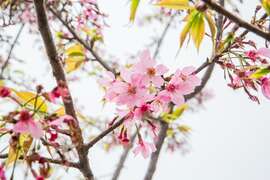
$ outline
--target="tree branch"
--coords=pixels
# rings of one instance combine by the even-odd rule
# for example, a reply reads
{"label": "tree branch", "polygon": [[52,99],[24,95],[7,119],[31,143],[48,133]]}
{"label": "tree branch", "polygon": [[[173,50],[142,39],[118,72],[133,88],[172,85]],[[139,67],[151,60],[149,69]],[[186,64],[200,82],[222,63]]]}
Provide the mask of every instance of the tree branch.
{"label": "tree branch", "polygon": [[89,44],[82,39],[74,30],[68,23],[63,20],[60,14],[56,12],[53,8],[49,7],[49,9],[54,15],[68,30],[78,42],[84,46],[87,50],[91,52],[91,53],[94,57],[97,62],[107,70],[115,74],[116,74],[114,69],[113,69],[98,55]]}
{"label": "tree branch", "polygon": [[8,56],[6,60],[1,68],[0,79],[3,79],[3,75],[5,70],[9,63],[12,53],[13,50],[16,44],[17,43],[20,36],[22,32],[25,25],[26,24],[22,24],[21,27],[20,27],[18,32],[12,44],[11,45],[10,49],[8,53]]}
{"label": "tree branch", "polygon": [[168,124],[166,122],[162,121],[160,121],[161,125],[161,128],[159,133],[157,142],[156,143],[156,148],[157,150],[151,154],[151,157],[150,162],[148,167],[147,172],[144,178],[144,180],[151,180],[153,178],[154,172],[155,172],[158,160],[162,147],[163,144],[166,137],[167,132],[168,128]]}
{"label": "tree branch", "polygon": [[[35,7],[37,16],[38,27],[42,37],[45,47],[53,72],[53,74],[58,84],[65,83],[65,84],[69,93],[68,86],[63,68],[58,56],[57,53],[56,47],[54,43],[50,28],[49,27],[46,11],[45,6],[45,0],[34,0]],[[88,157],[87,158],[88,152],[84,149],[82,133],[77,119],[75,110],[73,102],[71,95],[70,95],[68,100],[63,99],[65,110],[65,112],[73,117],[75,121],[70,127],[72,134],[72,141],[75,145],[79,158],[79,169],[87,180],[93,180],[94,178],[93,174],[90,168]]]}
{"label": "tree branch", "polygon": [[129,145],[129,146],[125,148],[123,152],[117,165],[116,171],[115,169],[112,179],[113,180],[117,180],[119,178],[122,168],[123,170],[124,164],[132,147],[137,134],[138,133],[134,133],[130,140]]}
{"label": "tree branch", "polygon": [[251,32],[252,32],[261,37],[269,41],[270,41],[270,34],[269,32],[265,32],[257,27],[247,22],[242,19],[231,13],[221,6],[212,0],[201,0],[203,1],[211,8],[217,12],[218,13],[223,15],[228,18],[239,26],[246,29]]}
{"label": "tree branch", "polygon": [[[59,159],[54,159],[45,157],[41,157],[41,156],[39,157],[43,159],[47,162],[58,165],[62,165],[68,167],[78,168],[78,163],[68,161],[64,161]],[[23,157],[24,156],[19,157],[20,160],[29,159],[33,158],[32,157],[30,154],[29,156]],[[8,158],[8,154],[0,154],[0,159],[4,159]]]}
{"label": "tree branch", "polygon": [[118,122],[115,123],[106,130],[100,133],[100,134],[87,144],[85,145],[85,149],[87,149],[87,150],[91,148],[94,145],[100,140],[108,134],[117,128],[124,122],[125,118],[120,119]]}

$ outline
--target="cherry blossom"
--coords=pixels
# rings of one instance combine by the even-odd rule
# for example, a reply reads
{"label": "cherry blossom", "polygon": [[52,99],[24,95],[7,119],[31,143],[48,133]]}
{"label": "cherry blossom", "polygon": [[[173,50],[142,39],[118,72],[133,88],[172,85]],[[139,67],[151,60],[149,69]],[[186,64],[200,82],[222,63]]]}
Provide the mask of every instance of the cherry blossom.
{"label": "cherry blossom", "polygon": [[147,84],[151,82],[157,87],[160,87],[163,83],[164,81],[162,77],[161,76],[165,74],[168,70],[168,68],[161,64],[160,65],[156,65],[156,63],[154,59],[152,59],[150,54],[149,50],[144,50],[140,56],[139,61],[138,63],[134,65],[133,69],[135,72],[143,75],[145,83]]}
{"label": "cherry blossom", "polygon": [[33,119],[32,116],[29,111],[25,110],[22,110],[19,115],[19,119],[17,123],[15,125],[13,129],[14,132],[21,133],[29,133],[32,137],[37,138],[39,138],[43,136],[43,134],[42,125],[38,122]]}
{"label": "cherry blossom", "polygon": [[135,155],[138,155],[140,152],[144,158],[147,158],[151,153],[156,151],[156,148],[154,144],[153,143],[149,143],[144,141],[140,138],[139,139],[137,146],[133,151]]}
{"label": "cherry blossom", "polygon": [[270,99],[270,78],[263,78],[262,81],[262,85],[261,86],[263,95],[267,98]]}
{"label": "cherry blossom", "polygon": [[0,169],[0,179],[2,180],[6,180],[5,171],[3,166],[1,164]]}

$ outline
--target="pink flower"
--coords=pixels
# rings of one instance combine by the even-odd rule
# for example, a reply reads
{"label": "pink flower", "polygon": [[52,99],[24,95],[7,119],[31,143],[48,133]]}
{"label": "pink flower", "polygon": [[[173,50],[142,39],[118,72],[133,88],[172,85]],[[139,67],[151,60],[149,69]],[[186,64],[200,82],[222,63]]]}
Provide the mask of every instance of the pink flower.
{"label": "pink flower", "polygon": [[268,48],[261,48],[257,50],[257,53],[262,56],[270,58],[270,49]]}
{"label": "pink flower", "polygon": [[262,85],[261,86],[263,95],[267,98],[270,99],[270,78],[263,78],[262,81]]}
{"label": "pink flower", "polygon": [[52,103],[55,103],[58,98],[62,97],[63,101],[68,101],[69,97],[69,93],[67,88],[65,87],[61,87],[57,86],[59,87],[55,87],[52,91],[48,93],[49,99]]}
{"label": "pink flower", "polygon": [[0,180],[6,180],[5,171],[3,166],[1,164],[0,169]]}
{"label": "pink flower", "polygon": [[27,133],[31,134],[31,136],[35,138],[39,138],[42,137],[43,133],[41,124],[38,122],[34,121],[30,113],[26,110],[22,110],[20,113],[19,118],[19,120],[15,125],[13,129],[14,132],[21,133]]}
{"label": "pink flower", "polygon": [[145,87],[145,86],[142,81],[142,76],[138,74],[134,74],[129,71],[125,70],[121,70],[121,76],[125,82],[118,82],[113,84],[112,91],[113,91],[119,95],[115,98],[114,98],[116,103],[120,105],[127,105],[128,107],[132,107],[137,106],[143,103],[152,99],[153,99],[153,95],[150,95]]}
{"label": "pink flower", "polygon": [[0,87],[0,97],[4,97],[2,98],[7,97],[11,94],[11,90],[9,88],[5,87]]}
{"label": "pink flower", "polygon": [[256,61],[257,57],[258,59],[258,55],[257,51],[253,50],[249,50],[251,51],[246,51],[244,54],[250,59],[254,61]]}
{"label": "pink flower", "polygon": [[261,48],[257,50],[254,50],[246,51],[245,54],[247,57],[254,61],[256,61],[256,59],[260,56],[262,56],[270,58],[270,49],[266,48]]}
{"label": "pink flower", "polygon": [[153,143],[149,143],[144,141],[140,138],[139,137],[138,145],[133,151],[133,152],[135,155],[135,156],[139,154],[140,153],[142,154],[144,158],[147,158],[151,153],[156,151],[156,148],[154,144]]}
{"label": "pink flower", "polygon": [[168,105],[171,100],[171,98],[169,94],[165,91],[161,91],[155,98],[153,102],[152,101],[151,106],[154,112],[159,112],[161,111],[166,112],[168,109]]}
{"label": "pink flower", "polygon": [[109,101],[112,101],[118,94],[115,92],[113,87],[117,86],[117,82],[118,82],[115,78],[114,74],[108,71],[107,71],[102,78],[98,80],[98,83],[105,88],[106,92],[104,98]]}
{"label": "pink flower", "polygon": [[55,126],[56,127],[60,126],[64,123],[67,122],[68,124],[69,121],[73,121],[74,119],[72,116],[68,115],[64,115],[54,120],[49,123],[50,126]]}
{"label": "pink flower", "polygon": [[151,106],[149,105],[151,104],[149,104],[144,103],[139,106],[140,107],[135,108],[134,113],[134,118],[137,120],[142,120],[143,116],[146,114],[151,112],[152,110]]}
{"label": "pink flower", "polygon": [[175,74],[171,79],[166,87],[164,91],[161,91],[163,95],[169,96],[170,97],[172,102],[178,106],[184,103],[185,100],[183,96],[193,92],[196,86],[200,85],[201,81],[199,78],[192,74],[194,72],[195,68],[193,67],[186,67],[182,70],[177,70]]}
{"label": "pink flower", "polygon": [[149,50],[146,50],[142,52],[139,59],[141,60],[136,64],[134,65],[133,69],[135,73],[143,74],[144,76],[144,78],[145,84],[149,84],[151,81],[155,86],[159,87],[165,82],[161,76],[165,74],[168,70],[164,65],[157,65],[156,67],[156,63],[155,60],[151,58]]}

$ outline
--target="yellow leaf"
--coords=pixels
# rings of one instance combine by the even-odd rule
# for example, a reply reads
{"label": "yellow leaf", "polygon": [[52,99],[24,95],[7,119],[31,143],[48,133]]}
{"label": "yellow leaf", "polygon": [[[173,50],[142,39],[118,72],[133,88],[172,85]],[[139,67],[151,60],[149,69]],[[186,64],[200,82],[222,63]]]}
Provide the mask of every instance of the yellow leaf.
{"label": "yellow leaf", "polygon": [[82,46],[79,44],[74,44],[71,46],[67,49],[66,48],[65,54],[68,56],[83,56],[85,55],[83,46]]}
{"label": "yellow leaf", "polygon": [[56,114],[58,116],[63,116],[67,113],[65,113],[65,108],[63,106],[61,107],[54,112],[54,114]]}
{"label": "yellow leaf", "polygon": [[166,133],[167,137],[172,138],[174,134],[174,132],[172,128],[168,128]]}
{"label": "yellow leaf", "polygon": [[32,143],[33,139],[29,134],[23,133],[19,135],[19,141],[17,145],[17,147],[10,146],[9,148],[8,157],[6,161],[5,162],[5,166],[7,166],[7,167],[15,161],[17,156],[17,160],[20,156],[24,155],[23,156],[27,155],[28,152]]}
{"label": "yellow leaf", "polygon": [[159,1],[156,5],[163,7],[172,9],[177,10],[184,10],[189,9],[192,7],[190,6],[189,5],[189,0],[163,0]]}
{"label": "yellow leaf", "polygon": [[135,19],[138,6],[139,6],[140,0],[131,0],[130,13],[130,18],[129,18],[132,23]]}
{"label": "yellow leaf", "polygon": [[87,35],[91,37],[92,40],[97,41],[103,41],[103,39],[102,35],[101,35],[96,31],[98,30],[94,28],[92,29],[91,29],[87,27],[83,27],[82,29]]}
{"label": "yellow leaf", "polygon": [[191,130],[192,129],[188,126],[186,125],[182,125],[178,127],[178,130],[183,133],[185,133],[185,134],[190,132]]}
{"label": "yellow leaf", "polygon": [[216,30],[216,26],[214,21],[210,14],[206,12],[205,15],[205,19],[207,20],[211,33],[212,40],[213,46],[214,47],[213,49],[215,48],[215,44]]}
{"label": "yellow leaf", "polygon": [[269,16],[270,14],[270,0],[262,0],[262,5],[265,10]]}
{"label": "yellow leaf", "polygon": [[73,57],[68,57],[65,61],[65,69],[67,73],[73,72],[74,71],[78,69],[82,66],[85,61],[85,57],[83,56],[71,56]]}
{"label": "yellow leaf", "polygon": [[182,115],[184,111],[188,109],[188,105],[186,104],[184,104],[174,110],[172,114],[178,118]]}
{"label": "yellow leaf", "polygon": [[21,103],[27,107],[31,108],[35,108],[35,110],[39,109],[39,112],[47,112],[47,105],[44,98],[40,96],[36,97],[38,96],[34,93],[25,91],[17,91],[13,90],[18,97],[19,102]]}
{"label": "yellow leaf", "polygon": [[191,31],[190,32],[194,43],[197,49],[199,49],[201,43],[203,39],[205,34],[205,30],[204,17],[202,13],[200,12],[198,12],[198,17],[197,15],[193,22],[191,27]]}
{"label": "yellow leaf", "polygon": [[4,80],[0,80],[0,87],[4,86],[5,84]]}
{"label": "yellow leaf", "polygon": [[198,14],[197,11],[193,11],[185,18],[187,21],[180,35],[180,46],[181,48],[192,26],[193,22],[195,18]]}
{"label": "yellow leaf", "polygon": [[168,122],[166,123],[170,123],[176,120],[181,117],[181,116],[183,113],[188,107],[186,104],[184,104],[174,110],[171,114],[167,113],[163,113],[161,117],[162,117],[163,121]]}

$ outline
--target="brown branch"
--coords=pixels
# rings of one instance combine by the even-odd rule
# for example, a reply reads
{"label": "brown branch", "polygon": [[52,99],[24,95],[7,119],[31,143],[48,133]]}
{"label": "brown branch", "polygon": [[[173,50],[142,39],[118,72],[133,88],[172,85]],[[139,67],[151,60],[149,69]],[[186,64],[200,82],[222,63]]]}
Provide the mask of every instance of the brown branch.
{"label": "brown branch", "polygon": [[160,121],[161,125],[161,128],[159,133],[157,142],[156,143],[156,148],[157,150],[153,153],[152,153],[149,165],[147,171],[146,176],[145,174],[144,180],[151,180],[153,178],[154,172],[155,172],[158,160],[162,147],[163,144],[166,137],[166,135],[168,128],[168,124],[166,122],[162,121]]}
{"label": "brown branch", "polygon": [[153,56],[154,60],[158,55],[160,51],[160,47],[162,46],[164,39],[173,21],[176,15],[175,13],[174,15],[172,15],[165,27],[162,33],[162,34],[159,39],[157,43],[155,51]]}
{"label": "brown branch", "polygon": [[224,8],[212,0],[201,0],[203,1],[211,8],[217,12],[218,13],[223,15],[228,18],[239,26],[246,29],[251,32],[252,32],[261,37],[269,41],[270,41],[270,33],[262,30],[257,27],[256,26],[249,23],[240,18],[228,11]]}
{"label": "brown branch", "polygon": [[134,133],[134,134],[131,138],[129,144],[129,146],[125,148],[121,156],[117,165],[117,167],[113,174],[112,180],[117,180],[119,178],[122,168],[123,170],[124,164],[132,147],[137,134],[138,133]]}
{"label": "brown branch", "polygon": [[0,78],[2,79],[3,77],[4,72],[9,63],[13,50],[18,41],[21,34],[25,25],[26,24],[22,24],[21,27],[20,27],[18,32],[12,44],[11,45],[9,52],[8,51],[8,56],[6,60],[1,68]]}
{"label": "brown branch", "polygon": [[114,69],[113,69],[98,55],[89,44],[82,39],[74,30],[68,23],[63,20],[60,14],[53,9],[54,8],[49,7],[49,9],[58,20],[63,24],[78,42],[84,46],[87,50],[91,52],[95,59],[95,61],[99,62],[100,65],[104,67],[104,69],[105,69],[112,72],[112,73],[116,74]]}
{"label": "brown branch", "polygon": [[[64,161],[62,160],[49,158],[40,156],[38,157],[41,158],[45,160],[45,161],[53,164],[60,165],[68,167],[78,168],[78,166],[79,168],[78,163],[68,161]],[[32,156],[30,155],[26,157],[24,157],[22,156],[17,159],[23,160],[28,159],[32,159]],[[8,158],[8,154],[1,154],[0,157],[0,159],[4,159]]]}
{"label": "brown branch", "polygon": [[[69,92],[68,86],[63,68],[58,56],[57,53],[56,47],[54,43],[50,28],[48,22],[45,6],[45,0],[34,0],[35,7],[37,16],[38,27],[42,37],[45,47],[53,72],[53,74],[58,84],[65,83],[65,84]],[[79,169],[87,180],[93,180],[94,178],[93,174],[90,168],[88,157],[88,151],[85,150],[83,144],[83,139],[81,130],[79,126],[79,123],[77,119],[75,110],[73,102],[71,95],[70,95],[69,99],[63,99],[66,114],[73,116],[75,121],[70,127],[72,134],[72,141],[75,145],[79,158]]]}
{"label": "brown branch", "polygon": [[100,134],[87,144],[85,145],[85,149],[87,149],[87,150],[91,148],[94,145],[100,140],[108,134],[117,128],[124,122],[125,118],[120,119],[118,122],[115,123],[107,129],[104,131],[100,133]]}

